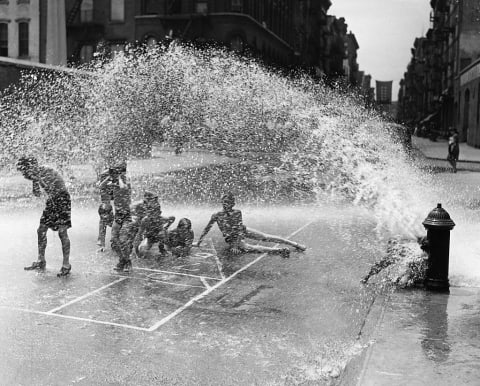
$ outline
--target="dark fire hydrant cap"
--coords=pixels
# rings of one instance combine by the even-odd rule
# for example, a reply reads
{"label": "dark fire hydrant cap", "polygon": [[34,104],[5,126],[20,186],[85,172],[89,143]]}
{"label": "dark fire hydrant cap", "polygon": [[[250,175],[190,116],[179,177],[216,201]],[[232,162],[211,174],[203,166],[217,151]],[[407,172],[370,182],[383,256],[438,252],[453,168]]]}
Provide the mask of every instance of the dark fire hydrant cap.
{"label": "dark fire hydrant cap", "polygon": [[454,221],[450,217],[447,211],[443,209],[441,204],[438,203],[436,208],[433,209],[429,214],[422,224],[426,227],[432,227],[447,228],[452,229],[455,225]]}

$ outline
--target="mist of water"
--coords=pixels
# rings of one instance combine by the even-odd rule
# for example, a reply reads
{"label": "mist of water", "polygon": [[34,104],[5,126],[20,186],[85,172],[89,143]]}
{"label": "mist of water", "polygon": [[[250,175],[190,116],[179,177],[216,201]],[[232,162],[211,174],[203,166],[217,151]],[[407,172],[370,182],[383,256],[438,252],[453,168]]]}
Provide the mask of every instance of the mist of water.
{"label": "mist of water", "polygon": [[241,59],[220,51],[201,52],[178,46],[143,51],[132,51],[109,62],[97,61],[77,74],[32,74],[25,76],[20,87],[2,98],[3,125],[2,164],[9,165],[21,154],[34,154],[42,160],[60,166],[74,162],[90,162],[104,165],[131,158],[137,148],[153,139],[174,143],[180,139],[186,147],[204,148],[224,152],[246,160],[261,156],[269,160],[256,166],[256,180],[271,180],[295,189],[306,189],[314,192],[318,200],[327,200],[365,206],[377,217],[379,234],[384,230],[397,235],[412,237],[423,233],[420,220],[425,214],[424,198],[430,194],[426,178],[415,169],[401,145],[391,134],[388,124],[373,112],[364,108],[352,94],[331,89],[302,76],[290,79],[263,68],[253,61]]}

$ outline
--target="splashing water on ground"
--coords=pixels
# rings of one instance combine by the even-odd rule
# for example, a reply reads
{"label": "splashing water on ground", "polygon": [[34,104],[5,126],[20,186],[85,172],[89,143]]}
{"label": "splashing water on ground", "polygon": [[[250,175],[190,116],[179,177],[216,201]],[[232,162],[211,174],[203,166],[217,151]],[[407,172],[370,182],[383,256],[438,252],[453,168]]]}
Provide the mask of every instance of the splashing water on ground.
{"label": "splashing water on ground", "polygon": [[[200,52],[189,48],[173,45],[168,48],[133,51],[107,62],[97,61],[77,73],[27,74],[20,85],[7,91],[0,100],[2,138],[0,164],[3,168],[10,169],[20,154],[34,154],[41,160],[63,169],[74,163],[91,163],[96,170],[120,161],[148,154],[151,142],[164,142],[189,148],[199,148],[228,155],[240,162],[177,172],[159,178],[139,177],[134,185],[155,189],[164,197],[175,197],[181,201],[216,201],[223,190],[232,190],[243,200],[300,202],[306,200],[345,206],[354,205],[366,208],[376,219],[376,231],[381,241],[393,237],[406,241],[408,252],[387,272],[395,282],[410,268],[408,262],[419,258],[421,251],[416,248],[416,238],[426,233],[421,224],[437,195],[431,187],[430,176],[420,172],[390,125],[374,112],[363,107],[354,94],[332,89],[301,76],[289,78],[265,69],[257,63],[219,51]],[[307,380],[337,377],[337,367],[343,367],[346,358],[332,364],[313,360],[311,368],[301,369]]]}

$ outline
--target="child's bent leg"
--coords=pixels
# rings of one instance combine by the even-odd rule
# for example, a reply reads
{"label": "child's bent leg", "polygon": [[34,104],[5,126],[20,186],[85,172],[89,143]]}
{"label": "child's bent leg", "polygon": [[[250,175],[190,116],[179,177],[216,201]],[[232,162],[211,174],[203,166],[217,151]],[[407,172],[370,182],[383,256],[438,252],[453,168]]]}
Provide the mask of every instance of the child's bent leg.
{"label": "child's bent leg", "polygon": [[251,228],[246,228],[245,237],[251,239],[262,241],[273,242],[285,244],[295,247],[295,248],[303,251],[307,248],[300,244],[290,240],[283,238],[279,236],[267,234],[256,230]]}
{"label": "child's bent leg", "polygon": [[240,246],[241,250],[247,252],[262,253],[275,254],[279,254],[283,257],[288,258],[290,253],[288,249],[289,248],[272,247],[260,245],[254,245],[248,244],[242,241],[239,246]]}
{"label": "child's bent leg", "polygon": [[168,242],[168,234],[166,230],[163,230],[159,232],[158,237],[158,246],[160,254],[164,255],[165,254],[166,254],[165,246]]}
{"label": "child's bent leg", "polygon": [[69,259],[70,253],[70,242],[67,229],[66,227],[60,227],[58,231],[59,237],[61,241],[62,244],[63,262],[62,266],[66,268],[70,267]]}
{"label": "child's bent leg", "polygon": [[97,245],[102,248],[106,247],[105,246],[106,232],[107,226],[106,222],[101,219],[99,221],[99,231]]}
{"label": "child's bent leg", "polygon": [[121,258],[122,254],[120,242],[120,231],[122,227],[122,225],[115,221],[112,226],[111,237],[111,246],[113,251]]}
{"label": "child's bent leg", "polygon": [[38,229],[37,228],[38,244],[38,261],[45,261],[45,252],[47,244],[47,233],[48,227],[42,224],[41,223]]}

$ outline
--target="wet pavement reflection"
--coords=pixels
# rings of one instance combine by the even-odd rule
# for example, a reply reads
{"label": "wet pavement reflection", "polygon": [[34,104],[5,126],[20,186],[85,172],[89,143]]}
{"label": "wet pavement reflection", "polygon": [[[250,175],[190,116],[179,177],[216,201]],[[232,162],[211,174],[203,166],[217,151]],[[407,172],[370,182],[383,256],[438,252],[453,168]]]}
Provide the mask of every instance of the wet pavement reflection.
{"label": "wet pavement reflection", "polygon": [[[306,382],[326,384],[338,377],[349,356],[355,352],[356,339],[374,295],[359,284],[361,276],[382,248],[372,234],[373,220],[362,211],[331,208],[244,207],[244,219],[252,227],[287,236],[304,226],[306,217],[313,223],[294,236],[295,240],[309,246],[305,253],[293,252],[289,260],[273,255],[246,254],[236,257],[222,255],[224,245],[218,230],[214,230],[202,249],[183,259],[163,258],[154,255],[147,259],[135,259],[132,274],[116,274],[111,270],[117,261],[109,248],[103,253],[96,252],[96,207],[74,207],[73,227],[70,233],[72,242],[72,273],[70,277],[58,279],[55,274],[61,261],[60,242],[54,233],[48,233],[47,268],[45,273],[25,272],[22,267],[29,263],[36,252],[37,208],[27,208],[9,211],[3,214],[4,249],[8,252],[0,264],[0,312],[1,344],[5,349],[0,355],[0,369],[7,384],[28,384],[43,385],[77,383],[82,384],[199,384],[222,385],[247,384],[276,384]],[[164,207],[167,212],[195,219],[194,230],[197,234],[208,221],[212,208]]]}
{"label": "wet pavement reflection", "polygon": [[448,319],[447,308],[449,299],[449,295],[445,294],[428,293],[426,296],[426,300],[424,306],[423,313],[420,314],[424,321],[424,326],[422,330],[424,336],[421,342],[422,348],[426,357],[431,360],[437,362],[443,362],[447,360],[451,350],[450,344],[448,338]]}

